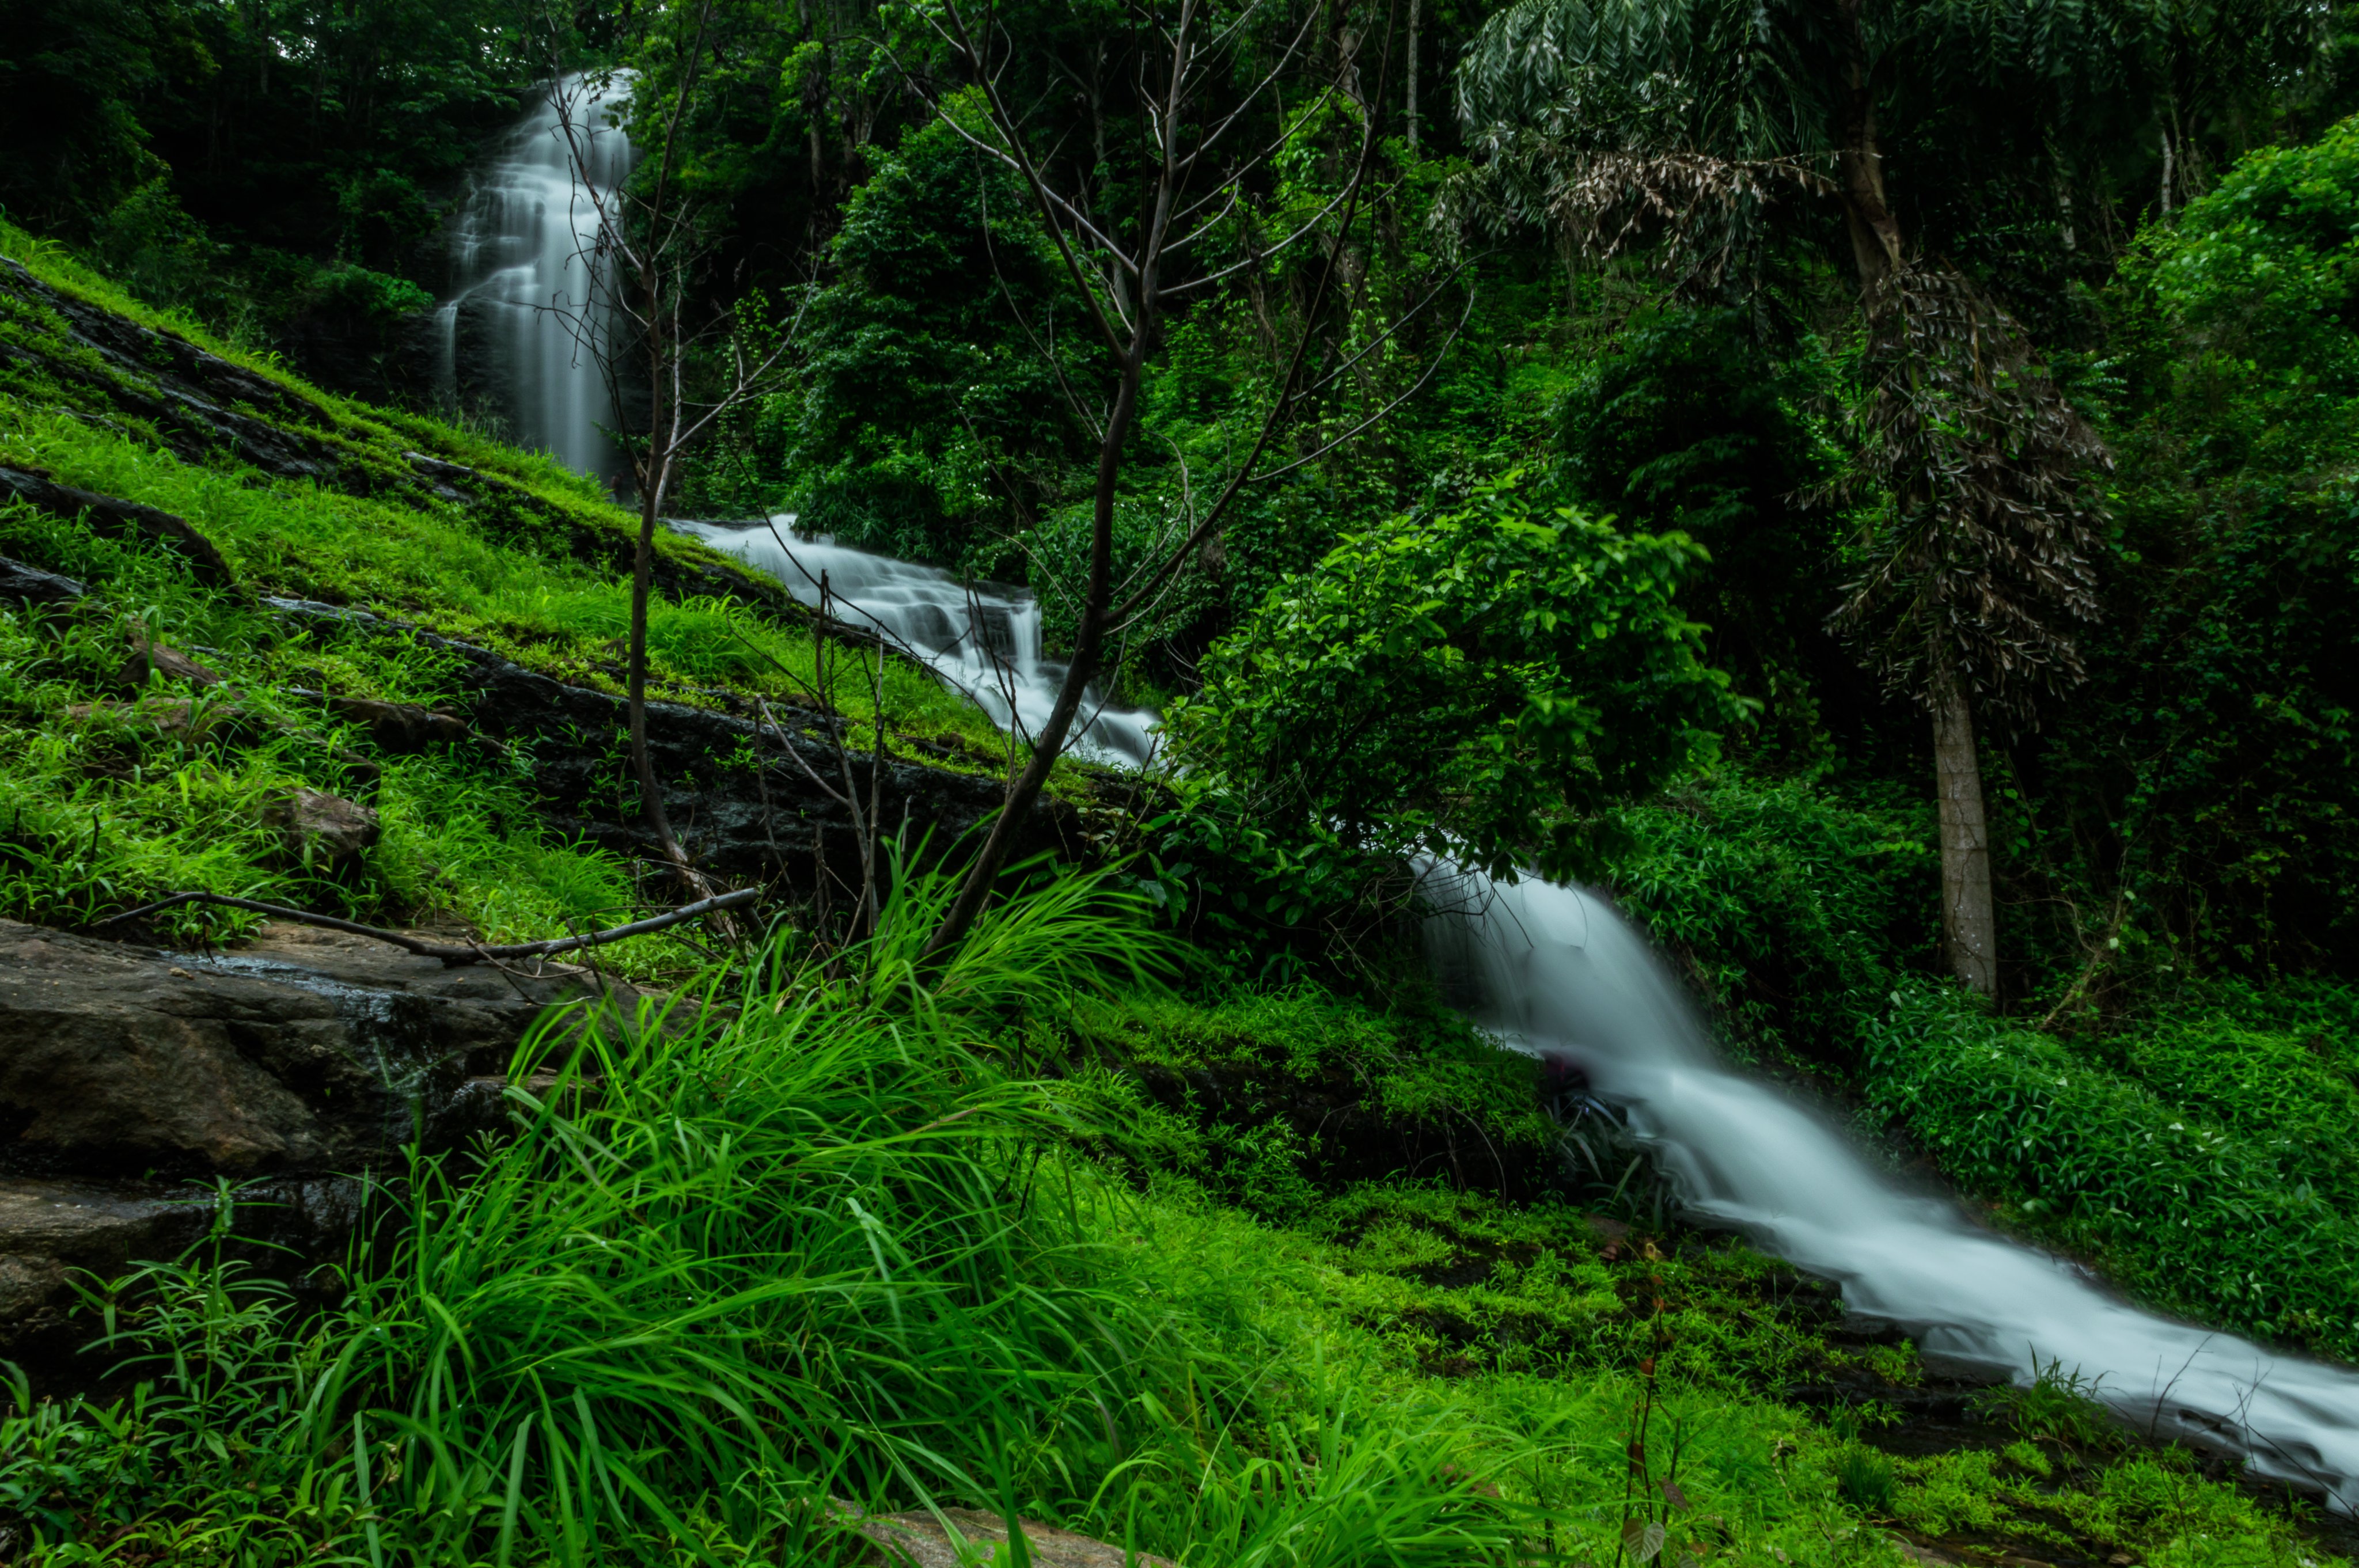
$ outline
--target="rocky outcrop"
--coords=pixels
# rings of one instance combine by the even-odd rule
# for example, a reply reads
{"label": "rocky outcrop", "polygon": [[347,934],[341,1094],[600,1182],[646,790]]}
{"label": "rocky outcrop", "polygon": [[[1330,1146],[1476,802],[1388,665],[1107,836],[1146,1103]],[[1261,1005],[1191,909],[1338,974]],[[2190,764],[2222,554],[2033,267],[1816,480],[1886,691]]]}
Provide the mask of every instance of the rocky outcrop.
{"label": "rocky outcrop", "polygon": [[186,559],[196,580],[216,588],[234,587],[234,576],[215,546],[183,519],[157,509],[99,493],[54,483],[43,475],[0,467],[0,500],[14,498],[70,521],[78,521],[103,536],[159,542]]}
{"label": "rocky outcrop", "polygon": [[27,605],[71,604],[88,597],[87,587],[74,579],[43,570],[6,557],[0,557],[0,600]]}
{"label": "rocky outcrop", "polygon": [[360,1172],[417,1136],[443,1146],[484,1125],[485,1085],[547,1006],[604,995],[594,974],[554,968],[539,978],[489,968],[451,968],[362,938],[298,927],[277,927],[234,950],[200,954],[125,946],[0,921],[0,1173],[111,1177],[136,1172],[164,1177]]}
{"label": "rocky outcrop", "polygon": [[[860,860],[851,813],[839,798],[846,762],[864,811],[877,759],[850,743],[840,757],[830,730],[842,719],[794,707],[772,707],[765,717],[729,693],[713,694],[736,712],[654,701],[647,706],[650,749],[673,824],[698,863],[724,875],[810,888],[821,863],[850,886]],[[627,708],[621,697],[557,681],[485,650],[364,612],[305,601],[272,599],[265,604],[322,635],[408,636],[462,659],[473,730],[528,754],[536,790],[555,830],[622,854],[655,860],[659,850],[635,810],[618,745]],[[877,791],[880,821],[888,834],[906,823],[943,850],[998,810],[1004,795],[1001,779],[951,771],[917,759],[886,756]],[[1016,852],[1083,853],[1121,815],[1108,807],[1098,823],[1084,810],[1050,797],[1036,807]]]}
{"label": "rocky outcrop", "polygon": [[238,1235],[284,1249],[272,1256],[295,1267],[332,1251],[359,1215],[360,1177],[398,1164],[405,1143],[444,1148],[499,1124],[506,1073],[519,1044],[554,1005],[572,1003],[575,1024],[595,1008],[634,1007],[638,996],[584,969],[450,968],[361,937],[280,925],[232,951],[191,953],[125,946],[0,921],[0,1357],[54,1366],[72,1346],[63,1326],[77,1278],[111,1276],[134,1261],[169,1259],[211,1231],[218,1180],[235,1184]]}

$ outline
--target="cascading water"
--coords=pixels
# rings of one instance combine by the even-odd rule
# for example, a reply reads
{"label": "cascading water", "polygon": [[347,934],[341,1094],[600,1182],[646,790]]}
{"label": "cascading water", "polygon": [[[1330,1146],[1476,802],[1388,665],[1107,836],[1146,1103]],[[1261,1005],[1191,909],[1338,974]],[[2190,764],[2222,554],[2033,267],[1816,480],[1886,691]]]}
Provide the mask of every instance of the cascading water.
{"label": "cascading water", "polygon": [[591,341],[610,331],[612,310],[592,258],[600,225],[596,205],[577,178],[573,154],[560,122],[560,103],[574,124],[589,187],[609,191],[629,173],[633,149],[622,130],[607,124],[608,113],[628,93],[626,81],[597,81],[574,74],[554,83],[480,169],[451,230],[451,293],[435,313],[439,338],[438,390],[447,407],[484,396],[506,414],[518,444],[547,450],[575,471],[612,479],[621,470],[620,454],[602,427],[614,425],[612,403]]}
{"label": "cascading water", "polygon": [[[1840,1130],[1772,1086],[1734,1072],[1720,1056],[1677,979],[1602,896],[1534,880],[1508,886],[1442,862],[1424,868],[1428,937],[1438,969],[1504,1044],[1574,1067],[1660,1156],[1691,1214],[1740,1229],[1766,1249],[1841,1286],[1847,1306],[1910,1329],[1923,1349],[2029,1383],[2047,1366],[2077,1375],[2138,1430],[2236,1449],[2258,1474],[2325,1491],[2343,1511],[2359,1512],[2359,1371],[2274,1355],[2248,1342],[2140,1312],[2110,1295],[2068,1263],[1978,1228],[1949,1200],[1905,1190],[1880,1174]],[[784,581],[804,602],[818,602],[822,576],[840,615],[875,624],[986,708],[1002,725],[1038,726],[1063,673],[1039,657],[1039,607],[1027,597],[971,592],[942,572],[795,536],[785,515],[766,525],[676,524]],[[1152,754],[1152,713],[1100,708],[1083,741],[1103,758],[1137,762]]]}
{"label": "cascading water", "polygon": [[[673,526],[738,556],[780,582],[805,603],[817,605],[825,581],[832,612],[846,621],[875,626],[897,644],[924,660],[948,684],[982,706],[1000,726],[1028,736],[1045,723],[1054,704],[1066,667],[1042,659],[1040,606],[1028,594],[967,587],[942,571],[794,535],[792,514],[782,514],[763,524],[674,522]],[[1082,709],[1076,750],[1097,760],[1142,763],[1152,755],[1154,714],[1104,705],[1093,694]]]}
{"label": "cascading water", "polygon": [[1506,886],[1444,864],[1426,869],[1429,943],[1446,980],[1473,997],[1475,1018],[1514,1047],[1577,1067],[1597,1097],[1625,1111],[1635,1132],[1658,1152],[1691,1212],[1734,1227],[1805,1271],[1839,1282],[1850,1308],[1908,1326],[1926,1351],[1975,1363],[2027,1383],[2049,1364],[2096,1382],[2096,1394],[2141,1431],[2235,1448],[2261,1475],[2327,1491],[2343,1512],[2359,1512],[2359,1371],[2274,1355],[2243,1340],[2160,1318],[2118,1302],[2062,1261],[1978,1229],[1950,1202],[1902,1190],[1876,1173],[1842,1133],[1770,1086],[1735,1074],[1719,1056],[1675,978],[1601,896],[1535,881]]}
{"label": "cascading water", "polygon": [[[1539,881],[1506,885],[1442,863],[1423,872],[1433,914],[1426,927],[1439,968],[1473,998],[1474,1016],[1510,1046],[1570,1065],[1658,1151],[1693,1214],[1741,1229],[1767,1249],[1842,1286],[1847,1305],[1910,1328],[1924,1348],[2027,1381],[2049,1365],[2077,1373],[2139,1429],[2236,1448],[2260,1474],[2325,1490],[2343,1510],[2359,1512],[2359,1372],[2273,1355],[2248,1342],[2140,1313],[2107,1294],[2065,1263],[1975,1227],[1951,1203],[1891,1184],[1834,1128],[1775,1088],[1729,1070],[1674,979],[1602,897]],[[442,308],[445,389],[454,399],[476,319],[522,437],[583,472],[613,473],[616,457],[598,425],[612,422],[603,384],[572,323],[598,292],[585,258],[595,212],[576,188],[553,97],[518,125],[482,178],[453,232],[454,295]],[[777,579],[806,604],[827,597],[838,616],[875,626],[1009,728],[1029,734],[1046,720],[1065,671],[1041,658],[1039,605],[1027,595],[966,588],[943,572],[795,535],[784,515],[766,524],[675,523]],[[1154,714],[1091,702],[1076,746],[1105,761],[1144,762],[1154,754]],[[628,172],[629,146],[579,79],[568,79],[579,123],[599,126],[590,177],[609,185]]]}

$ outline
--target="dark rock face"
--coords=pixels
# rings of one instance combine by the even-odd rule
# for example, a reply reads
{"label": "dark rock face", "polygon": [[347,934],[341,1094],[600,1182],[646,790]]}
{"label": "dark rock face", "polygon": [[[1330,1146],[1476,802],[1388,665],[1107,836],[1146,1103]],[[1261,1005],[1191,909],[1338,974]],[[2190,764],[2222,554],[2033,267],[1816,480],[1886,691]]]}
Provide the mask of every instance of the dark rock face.
{"label": "dark rock face", "polygon": [[56,484],[40,475],[0,467],[0,498],[15,498],[69,520],[78,520],[103,536],[141,538],[160,542],[187,559],[197,580],[219,588],[234,587],[234,577],[214,546],[183,519],[154,508],[94,492]]}
{"label": "dark rock face", "polygon": [[[795,707],[770,708],[776,728],[755,715],[652,701],[647,707],[650,749],[672,822],[699,864],[728,876],[764,881],[781,879],[797,893],[809,891],[822,862],[842,887],[854,886],[860,857],[851,812],[842,800],[843,763],[827,735],[842,720]],[[407,634],[462,659],[474,730],[528,754],[545,813],[557,831],[630,857],[658,858],[658,847],[639,818],[622,747],[627,704],[619,697],[556,681],[482,649],[362,612],[305,601],[266,600],[281,615],[328,634]],[[888,756],[878,792],[879,817],[888,836],[906,821],[939,853],[997,811],[1003,797],[1002,781]],[[1035,809],[1016,854],[1083,852],[1094,835],[1080,811],[1059,800],[1044,799]],[[864,812],[876,763],[872,752],[847,747],[853,782]]]}
{"label": "dark rock face", "polygon": [[0,557],[0,599],[28,605],[71,604],[84,599],[89,591],[84,585],[74,579],[42,570],[6,557]]}
{"label": "dark rock face", "polygon": [[568,971],[538,979],[477,968],[456,969],[342,934],[274,927],[260,940],[231,952],[201,955],[136,948],[0,921],[0,1171],[33,1174],[182,1176],[348,1173],[373,1167],[421,1130],[429,1143],[447,1144],[484,1123],[469,1081],[505,1070],[513,1048],[547,1005],[596,996],[595,979]]}
{"label": "dark rock face", "polygon": [[602,985],[592,972],[554,968],[542,976],[484,968],[451,968],[365,939],[299,927],[275,927],[234,951],[198,955],[106,943],[0,921],[0,1355],[55,1374],[90,1331],[68,1332],[76,1278],[117,1274],[133,1262],[173,1258],[212,1229],[216,1178],[236,1183],[236,1234],[282,1249],[266,1261],[296,1268],[333,1252],[360,1215],[361,1179],[399,1163],[404,1143],[446,1148],[499,1123],[504,1074],[517,1046],[553,1004],[629,1007],[637,994]]}

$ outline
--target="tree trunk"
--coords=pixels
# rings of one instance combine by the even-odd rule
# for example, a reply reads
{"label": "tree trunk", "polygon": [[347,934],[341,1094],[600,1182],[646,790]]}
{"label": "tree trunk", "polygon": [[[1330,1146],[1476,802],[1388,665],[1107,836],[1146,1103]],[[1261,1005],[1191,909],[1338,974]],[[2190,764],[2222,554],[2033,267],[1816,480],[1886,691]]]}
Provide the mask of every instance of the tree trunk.
{"label": "tree trunk", "polygon": [[1901,232],[1886,200],[1877,128],[1872,64],[1867,60],[1859,12],[1860,0],[1845,0],[1841,9],[1851,33],[1845,71],[1843,144],[1837,152],[1839,188],[1864,293],[1872,299],[1878,287],[1902,262],[1903,249]]}
{"label": "tree trunk", "polygon": [[1408,146],[1413,155],[1419,148],[1419,60],[1421,12],[1421,0],[1409,0],[1407,37],[1406,112],[1406,137]]}
{"label": "tree trunk", "polygon": [[1988,838],[1969,691],[1948,648],[1937,649],[1934,684],[1934,738],[1941,867],[1943,927],[1951,966],[1960,981],[1981,997],[1995,1000],[1997,990],[1996,935]]}
{"label": "tree trunk", "polygon": [[1151,337],[1152,281],[1143,284],[1137,324],[1101,444],[1088,579],[1073,654],[1048,721],[1032,738],[1033,754],[1010,787],[975,860],[969,867],[949,911],[923,951],[927,960],[950,951],[961,942],[982,911],[997,873],[1043,789],[1102,662],[1112,587],[1112,525],[1123,450],[1136,415],[1146,350]]}

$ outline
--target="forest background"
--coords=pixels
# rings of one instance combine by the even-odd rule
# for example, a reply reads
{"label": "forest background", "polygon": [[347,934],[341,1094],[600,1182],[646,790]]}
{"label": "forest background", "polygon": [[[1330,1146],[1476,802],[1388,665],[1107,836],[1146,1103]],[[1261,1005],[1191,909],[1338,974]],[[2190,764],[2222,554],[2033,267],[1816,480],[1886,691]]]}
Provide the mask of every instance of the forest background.
{"label": "forest background", "polygon": [[[1458,844],[1602,883],[1683,968],[1736,1054],[1824,1091],[2000,1223],[2091,1260],[2146,1303],[2275,1343],[2359,1357],[2359,12],[2278,0],[1323,1],[1208,13],[1231,36],[1219,87],[1244,97],[1299,37],[1302,81],[1249,100],[1232,205],[1184,260],[1154,338],[1114,535],[1125,575],[1161,551],[1236,474],[1266,410],[1296,401],[1264,470],[1114,651],[1114,689],[1171,714],[1190,768],[1146,836],[1122,918],[1161,923],[1190,943],[1191,994],[1090,996],[1096,936],[1049,923],[1080,957],[981,1009],[937,1065],[870,1061],[882,1030],[857,986],[826,1003],[824,1053],[790,1019],[755,1048],[773,1099],[714,1125],[843,1092],[845,1125],[884,1127],[863,1200],[907,1180],[892,1140],[948,1125],[979,1094],[1081,1161],[1078,1235],[1134,1225],[1206,1253],[1355,1248],[1342,1299],[1303,1286],[1306,1319],[1351,1321],[1438,1379],[1545,1368],[1607,1460],[1566,1472],[1614,1478],[1636,1371],[1663,1329],[1632,1314],[1636,1273],[1566,1304],[1548,1248],[1577,1249],[1550,1211],[1489,1208],[1393,1174],[1367,1151],[1461,1121],[1537,1171],[1557,1142],[1529,1084],[1405,979],[1401,856]],[[1071,638],[1107,381],[1062,261],[940,21],[897,5],[586,5],[560,16],[477,0],[0,0],[0,196],[52,280],[175,314],[260,363],[441,416],[485,451],[504,434],[496,406],[433,406],[429,312],[467,168],[560,70],[635,72],[630,125],[644,148],[678,124],[693,385],[724,382],[731,349],[785,343],[784,373],[691,452],[672,511],[741,518],[786,510],[842,542],[1029,588],[1054,648]],[[522,795],[453,762],[395,771],[386,849],[341,881],[186,844],[199,829],[79,756],[54,715],[114,655],[11,622],[12,795],[0,914],[66,925],[212,877],[387,923],[452,909],[482,929],[529,933],[633,895],[622,871],[577,846],[527,849]],[[1095,0],[970,14],[1027,144],[1084,215],[1133,215],[1150,189],[1151,27],[1136,8]],[[101,425],[9,406],[26,451],[188,512],[272,571],[350,555],[355,597],[390,586],[406,613],[457,603],[453,568],[365,505],[204,479],[102,449]],[[1787,1452],[1739,1387],[1781,1399],[1794,1363],[1753,1328],[1745,1254],[1680,1255],[1688,1396],[1748,1425],[1728,1451]],[[1898,1515],[1930,1537],[1969,1518],[1946,1455],[1892,1480],[1855,1428],[1812,1429],[1777,1530]],[[1239,1420],[1235,1520],[1155,1496],[1171,1551],[1246,1520],[1289,1422],[1350,1431],[1332,1391],[1224,1374]],[[1265,1285],[1105,1274],[1104,1311],[1183,1300],[1202,1332],[1139,1376],[1144,1428],[1182,1430],[1156,1401],[1194,1398],[1193,1356]],[[420,1530],[506,1555],[525,1439],[485,1415],[456,1445],[493,1476],[461,1506],[408,1476]],[[583,648],[612,636],[614,586],[533,538],[466,604],[479,624],[550,619],[603,593]],[[1055,1430],[1004,1485],[1110,1535],[1122,1526],[1096,1480],[1130,1462],[1012,1403],[1008,1428]],[[124,583],[199,628],[245,614],[15,510],[10,553]],[[1055,1249],[950,1278],[929,1355],[979,1342],[965,1312],[1098,1269]],[[738,676],[745,622],[679,605],[658,629],[673,688]],[[1970,773],[1986,812],[1990,927],[1962,942],[1955,892],[1972,881],[1936,798]],[[976,1469],[995,1452],[961,1385],[911,1396],[910,1430]],[[617,1104],[625,1148],[696,1098],[691,1051],[651,1065],[646,1103]],[[942,1166],[945,1212],[998,1237],[998,1154]],[[1483,1514],[1453,1447],[1369,1444],[1433,1463],[1400,1490]],[[1220,1206],[1088,1206],[1103,1181],[1180,1173]],[[560,1230],[527,1139],[513,1158],[520,1257]],[[486,1341],[508,1331],[500,1280],[571,1264],[468,1253]],[[729,1518],[732,1486],[777,1457],[729,1447],[679,1485]],[[2112,1544],[2176,1551],[2202,1534],[2176,1491]],[[845,1426],[813,1385],[758,1384],[828,1453]],[[598,1393],[653,1453],[679,1444],[621,1376]],[[198,1401],[171,1463],[197,1468],[229,1418]],[[1670,1229],[1625,1174],[1580,1201]],[[1234,1087],[1164,1107],[1103,1073]],[[886,1312],[856,1291],[844,1343],[880,1343]],[[1037,1066],[1096,1116],[995,1076]],[[236,1320],[259,1368],[277,1362],[266,1313]],[[796,1249],[747,1210],[748,1258]],[[335,1468],[340,1435],[306,1429],[303,1463]],[[1496,1394],[1502,1422],[1547,1404],[1521,1382]],[[1086,288],[1119,304],[1130,285],[1098,256]],[[846,1280],[866,1268],[865,1231],[837,1244]],[[1320,1094],[1364,1114],[1332,1139]],[[627,1206],[579,1221],[639,1236]]]}

